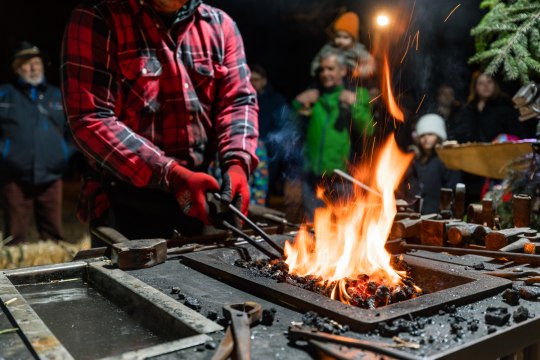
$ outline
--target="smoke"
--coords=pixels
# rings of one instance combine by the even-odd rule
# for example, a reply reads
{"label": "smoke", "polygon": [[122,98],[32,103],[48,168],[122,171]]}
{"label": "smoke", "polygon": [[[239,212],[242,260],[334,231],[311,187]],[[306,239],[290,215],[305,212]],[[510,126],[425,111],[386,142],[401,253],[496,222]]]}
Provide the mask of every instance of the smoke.
{"label": "smoke", "polygon": [[265,143],[269,152],[269,163],[274,165],[282,171],[284,177],[291,180],[299,178],[302,173],[304,160],[303,151],[303,137],[302,120],[287,106],[282,106],[276,119],[277,123],[273,131],[268,134]]}

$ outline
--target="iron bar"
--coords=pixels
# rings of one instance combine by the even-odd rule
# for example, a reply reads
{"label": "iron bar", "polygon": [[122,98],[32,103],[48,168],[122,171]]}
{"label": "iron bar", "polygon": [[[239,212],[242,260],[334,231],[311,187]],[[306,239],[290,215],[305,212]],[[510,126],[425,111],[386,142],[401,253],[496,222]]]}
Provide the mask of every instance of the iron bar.
{"label": "iron bar", "polygon": [[333,172],[338,175],[354,184],[355,185],[381,198],[382,198],[382,194],[381,194],[375,190],[358,180],[350,175],[338,169],[334,169]]}

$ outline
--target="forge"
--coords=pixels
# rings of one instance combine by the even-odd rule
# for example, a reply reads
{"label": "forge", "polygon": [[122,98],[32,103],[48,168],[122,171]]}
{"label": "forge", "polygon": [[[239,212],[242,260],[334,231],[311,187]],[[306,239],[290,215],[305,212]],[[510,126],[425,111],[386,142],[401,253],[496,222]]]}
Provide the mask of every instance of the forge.
{"label": "forge", "polygon": [[468,304],[485,298],[511,286],[512,282],[508,280],[485,275],[475,270],[467,270],[463,267],[404,254],[404,259],[411,268],[415,283],[425,291],[424,295],[374,309],[362,309],[302,288],[270,278],[258,275],[252,270],[233,265],[239,259],[255,259],[263,256],[256,250],[244,247],[235,249],[227,248],[185,255],[182,262],[196,270],[257,296],[267,299],[301,312],[314,311],[323,316],[329,317],[358,331],[367,331],[376,328],[379,323],[407,316],[430,315],[447,306]]}

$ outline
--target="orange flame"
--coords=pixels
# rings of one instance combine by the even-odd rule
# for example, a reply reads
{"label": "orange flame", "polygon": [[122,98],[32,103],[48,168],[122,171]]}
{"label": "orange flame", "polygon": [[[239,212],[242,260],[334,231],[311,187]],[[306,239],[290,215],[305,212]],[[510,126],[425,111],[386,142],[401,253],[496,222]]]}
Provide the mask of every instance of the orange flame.
{"label": "orange flame", "polygon": [[302,276],[313,275],[331,281],[339,281],[339,286],[333,289],[333,298],[338,297],[346,303],[348,296],[345,285],[346,279],[354,279],[360,275],[366,274],[376,281],[382,281],[390,285],[396,285],[400,283],[402,275],[394,270],[390,265],[391,255],[385,250],[384,246],[390,231],[397,210],[394,193],[413,156],[400,151],[392,135],[390,136],[379,154],[375,177],[369,167],[357,168],[354,174],[356,178],[379,192],[366,192],[356,189],[353,198],[345,204],[328,204],[325,208],[316,209],[314,223],[314,236],[303,227],[292,245],[288,241],[285,245],[286,262],[290,273]]}
{"label": "orange flame", "polygon": [[386,52],[383,57],[382,82],[382,89],[383,97],[386,102],[388,110],[391,116],[400,121],[404,122],[404,115],[399,107],[396,102],[392,90],[391,77],[387,55]]}

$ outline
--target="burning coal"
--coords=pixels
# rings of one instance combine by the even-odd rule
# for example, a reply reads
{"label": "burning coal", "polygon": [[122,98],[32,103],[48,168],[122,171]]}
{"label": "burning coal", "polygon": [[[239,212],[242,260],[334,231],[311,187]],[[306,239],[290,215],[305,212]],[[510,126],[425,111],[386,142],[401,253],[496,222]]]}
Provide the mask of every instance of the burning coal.
{"label": "burning coal", "polygon": [[237,260],[235,265],[240,267],[249,269],[258,276],[263,276],[275,279],[279,282],[284,282],[334,299],[336,289],[339,288],[341,294],[347,294],[347,303],[354,306],[367,309],[372,309],[410,299],[422,295],[422,290],[416,286],[410,275],[410,267],[400,258],[396,257],[392,257],[391,266],[399,271],[404,275],[399,284],[394,286],[381,283],[378,277],[370,277],[368,274],[360,275],[355,278],[348,278],[337,281],[330,281],[321,277],[311,275],[303,276],[294,275],[289,272],[289,268],[286,262],[282,260],[276,260],[260,259],[253,261]]}

